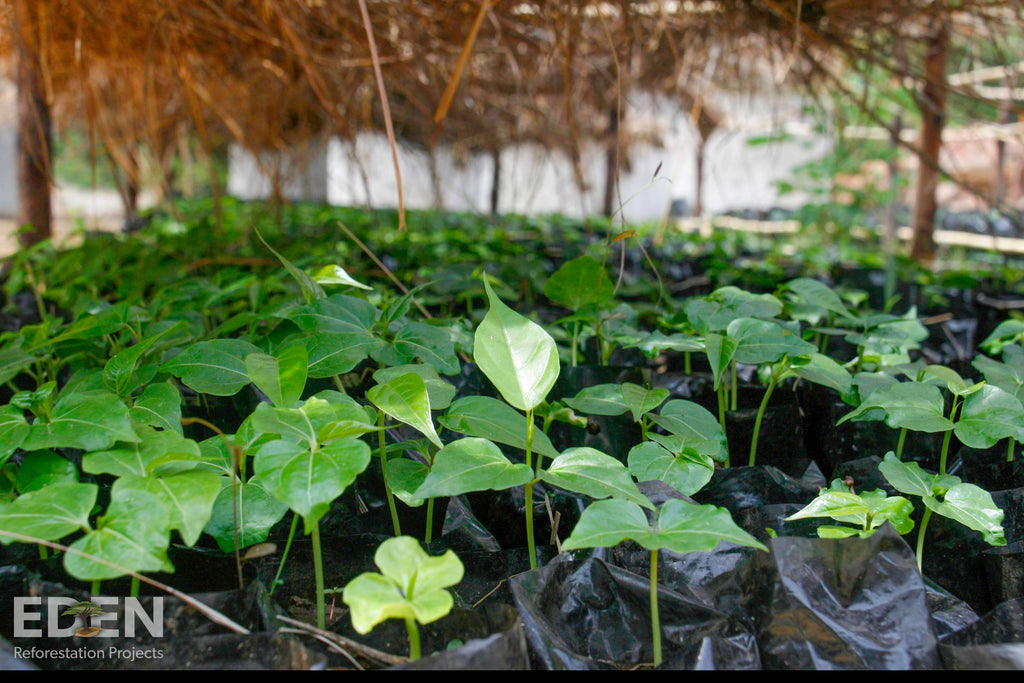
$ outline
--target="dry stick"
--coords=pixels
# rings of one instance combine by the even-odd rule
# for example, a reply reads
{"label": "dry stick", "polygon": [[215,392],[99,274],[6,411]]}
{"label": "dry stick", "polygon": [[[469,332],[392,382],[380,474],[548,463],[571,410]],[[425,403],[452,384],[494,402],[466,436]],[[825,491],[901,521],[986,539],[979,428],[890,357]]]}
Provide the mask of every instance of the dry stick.
{"label": "dry stick", "polygon": [[358,653],[372,660],[389,665],[396,665],[409,662],[408,658],[390,654],[370,647],[351,639],[345,637],[333,632],[320,629],[310,624],[279,614],[276,619],[282,622],[303,630],[311,635],[319,636]]}
{"label": "dry stick", "polygon": [[[405,287],[403,283],[395,277],[391,270],[384,265],[373,252],[340,221],[336,221],[336,224],[344,231],[347,236],[359,246],[362,250],[396,285],[401,290],[403,294],[408,294],[409,290]],[[413,296],[413,302],[422,315],[428,319],[432,318],[428,311]]]}
{"label": "dry stick", "polygon": [[359,0],[359,6],[368,40],[376,79],[381,100],[382,111],[395,169],[398,196],[399,230],[403,232],[406,228],[403,189],[396,142],[392,123],[390,109],[373,32],[365,0]]}
{"label": "dry stick", "polygon": [[165,584],[135,572],[131,571],[103,558],[63,545],[10,531],[0,530],[0,536],[5,536],[17,541],[42,545],[50,548],[79,556],[89,560],[112,568],[139,581],[144,582],[181,600],[203,614],[213,622],[234,632],[244,635],[249,635],[250,631],[219,612],[192,597]]}
{"label": "dry stick", "polygon": [[434,117],[434,122],[439,125],[446,116],[449,109],[466,64],[469,58],[482,22],[490,6],[490,0],[482,0],[477,16],[461,52],[452,77],[442,97]]}
{"label": "dry stick", "polygon": [[279,628],[278,633],[302,635],[308,635],[323,643],[332,650],[337,652],[344,657],[358,670],[365,670],[352,655],[338,644],[324,636],[316,633],[311,633],[303,629],[295,628]]}

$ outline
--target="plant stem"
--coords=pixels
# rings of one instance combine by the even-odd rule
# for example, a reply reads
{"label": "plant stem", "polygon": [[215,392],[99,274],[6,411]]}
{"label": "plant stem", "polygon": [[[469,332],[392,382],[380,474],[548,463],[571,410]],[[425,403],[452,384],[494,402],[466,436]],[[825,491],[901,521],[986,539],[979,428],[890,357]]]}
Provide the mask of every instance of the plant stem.
{"label": "plant stem", "polygon": [[654,548],[651,552],[650,577],[650,606],[652,630],[652,636],[654,655],[654,665],[659,667],[662,663],[662,650],[660,624],[660,618],[658,602],[658,584],[657,580],[658,570],[658,562],[659,550]]}
{"label": "plant stem", "polygon": [[923,572],[923,557],[924,541],[927,525],[930,519],[932,513],[931,509],[926,507],[922,519],[919,529],[916,550],[917,561],[919,572]]}
{"label": "plant stem", "polygon": [[730,410],[738,410],[738,399],[737,376],[737,366],[734,360],[731,364],[731,380],[730,403]]}
{"label": "plant stem", "polygon": [[49,552],[45,546],[39,545],[38,547],[40,559],[44,560],[48,559]]}
{"label": "plant stem", "polygon": [[[944,434],[940,456],[939,474],[945,474],[949,445],[953,430],[951,429]],[[960,406],[959,401],[959,397],[954,396],[953,403],[950,414],[950,421],[954,422],[956,418],[956,414]]]}
{"label": "plant stem", "polygon": [[907,433],[908,429],[904,427],[900,432],[897,446],[896,455],[897,460],[902,460],[902,454]]}
{"label": "plant stem", "polygon": [[576,320],[574,324],[572,339],[571,356],[571,367],[577,367],[578,343],[578,338],[580,325],[580,321]]}
{"label": "plant stem", "polygon": [[405,621],[409,637],[409,660],[416,660],[420,658],[421,654],[420,633],[415,619],[407,617]]}
{"label": "plant stem", "polygon": [[325,629],[326,620],[325,617],[325,605],[324,582],[323,567],[319,529],[319,521],[312,526],[312,541],[316,596],[317,625],[321,630]]}
{"label": "plant stem", "polygon": [[[718,403],[719,421],[724,434],[726,431],[726,400],[723,392],[724,384],[723,382],[719,387],[718,392]],[[726,458],[723,465],[727,468],[730,467],[730,455],[727,450]]]}
{"label": "plant stem", "polygon": [[387,461],[385,429],[384,425],[385,421],[385,415],[383,411],[378,411],[377,425],[378,427],[378,433],[379,455],[381,463],[381,472],[393,525],[394,533],[396,537],[401,535],[400,524],[394,499],[393,493],[389,484],[387,474]]}
{"label": "plant stem", "polygon": [[778,376],[773,372],[771,380],[759,407],[754,424],[748,465],[752,467],[755,465],[758,440],[764,413],[769,402],[778,380]]}
{"label": "plant stem", "polygon": [[432,534],[434,503],[435,499],[432,498],[427,499],[426,518],[426,524],[425,537],[424,541],[425,545],[429,545],[432,540]]}
{"label": "plant stem", "polygon": [[686,375],[690,375],[692,371],[691,356],[691,352],[687,351],[688,352],[684,352],[684,372]]}
{"label": "plant stem", "polygon": [[1013,462],[1016,443],[1015,438],[1009,438],[1008,448],[1007,453],[1007,462]]}
{"label": "plant stem", "polygon": [[299,516],[294,513],[290,530],[278,569],[268,594],[272,595],[277,586],[288,556],[292,542],[296,532]]}
{"label": "plant stem", "polygon": [[101,591],[101,580],[95,580],[91,582],[90,593],[92,595],[100,595]]}
{"label": "plant stem", "polygon": [[[528,551],[531,570],[536,569],[537,565],[534,532],[533,507],[533,492],[534,480],[525,484],[525,508]],[[532,468],[532,444],[534,429],[533,408],[526,411],[527,426],[525,456],[525,461],[527,466]]]}
{"label": "plant stem", "polygon": [[130,597],[138,597],[140,590],[140,581],[138,577],[134,576],[131,578],[130,589]]}

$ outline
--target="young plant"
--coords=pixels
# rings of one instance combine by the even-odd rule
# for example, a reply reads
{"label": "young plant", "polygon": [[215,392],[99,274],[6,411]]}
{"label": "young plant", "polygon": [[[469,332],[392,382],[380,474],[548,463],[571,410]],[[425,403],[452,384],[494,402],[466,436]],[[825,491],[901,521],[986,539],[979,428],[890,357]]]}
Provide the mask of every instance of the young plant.
{"label": "young plant", "polygon": [[571,325],[570,346],[570,367],[577,367],[583,325],[590,325],[598,337],[599,346],[602,340],[601,330],[602,308],[608,306],[614,298],[614,284],[608,276],[603,265],[592,257],[584,255],[563,263],[548,279],[544,285],[544,295],[553,302],[573,312],[570,317],[559,320],[558,324]]}
{"label": "young plant", "polygon": [[990,494],[982,488],[972,484],[964,483],[956,476],[941,473],[935,474],[923,470],[917,463],[899,461],[891,450],[879,465],[879,470],[893,487],[904,494],[920,496],[925,508],[918,532],[916,552],[919,571],[922,567],[925,536],[930,516],[934,513],[947,517],[981,533],[986,542],[994,546],[1004,546],[1006,542],[1002,522],[1005,514],[995,504]]}
{"label": "young plant", "polygon": [[378,623],[397,617],[405,622],[409,637],[409,658],[416,661],[421,655],[419,625],[431,623],[447,615],[453,606],[453,598],[446,589],[460,583],[464,574],[464,567],[455,553],[450,549],[440,556],[429,556],[412,537],[399,536],[384,541],[375,552],[374,561],[380,573],[368,572],[359,575],[346,585],[343,591],[343,601],[350,608],[353,627],[359,634],[368,634]]}
{"label": "young plant", "polygon": [[569,538],[562,545],[563,550],[614,546],[626,540],[632,540],[651,551],[650,568],[650,606],[654,660],[654,665],[658,666],[663,662],[658,601],[658,559],[661,548],[680,553],[712,551],[723,541],[767,551],[765,546],[734,523],[728,510],[710,505],[696,505],[680,499],[671,499],[651,512],[651,520],[639,504],[622,500],[598,500],[585,509]]}
{"label": "young plant", "polygon": [[[560,454],[535,424],[534,409],[541,405],[559,371],[557,353],[553,341],[542,328],[505,306],[484,282],[491,307],[475,333],[474,358],[505,399],[506,403],[485,397],[468,397],[455,401],[439,422],[456,432],[485,435],[490,438],[471,436],[450,443],[436,453],[431,471],[414,495],[421,498],[459,495],[470,491],[499,490],[521,485],[525,487],[526,534],[531,568],[537,567],[533,520],[533,488],[540,481],[595,498],[615,497],[646,503],[625,467],[613,458],[592,448],[571,448]],[[505,457],[494,441],[506,443],[525,450],[525,463],[515,465]],[[545,469],[542,455],[554,458]],[[525,418],[516,408],[525,412]]]}
{"label": "young plant", "polygon": [[908,499],[898,496],[889,496],[881,489],[857,493],[840,479],[834,479],[829,488],[823,488],[812,502],[798,512],[786,518],[786,521],[823,517],[854,526],[821,526],[816,529],[820,538],[847,538],[855,535],[861,538],[867,538],[888,521],[901,536],[913,530],[914,523],[911,517],[913,506]]}

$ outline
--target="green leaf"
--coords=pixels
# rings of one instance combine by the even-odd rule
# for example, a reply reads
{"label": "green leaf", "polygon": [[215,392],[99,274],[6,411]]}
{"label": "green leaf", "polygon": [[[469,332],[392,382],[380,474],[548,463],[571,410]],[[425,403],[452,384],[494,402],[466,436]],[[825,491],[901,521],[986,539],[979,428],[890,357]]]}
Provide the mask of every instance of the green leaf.
{"label": "green leaf", "polygon": [[82,581],[100,581],[121,577],[126,571],[141,572],[173,572],[174,568],[167,555],[170,539],[167,523],[167,512],[162,501],[156,495],[124,486],[118,480],[112,488],[111,501],[106,512],[97,522],[97,528],[76,541],[70,546],[71,550],[91,555],[110,563],[115,567],[70,551],[64,555],[64,568],[69,574]]}
{"label": "green leaf", "polygon": [[10,405],[0,406],[0,464],[4,463],[23,443],[29,435],[30,427],[21,410]]}
{"label": "green leaf", "polygon": [[564,403],[576,411],[590,415],[615,416],[622,414],[629,409],[625,402],[622,388],[619,384],[611,383],[605,383],[584,388],[571,399],[564,399]]}
{"label": "green leaf", "polygon": [[412,619],[421,624],[428,624],[447,615],[453,605],[453,599],[445,589],[460,582],[464,574],[463,564],[451,549],[439,556],[429,556],[415,539],[403,536],[385,540],[375,553],[375,561],[381,574],[366,572],[356,577],[343,590],[343,601],[350,607],[353,626],[358,633],[367,634],[378,624],[391,618]]}
{"label": "green leaf", "polygon": [[140,397],[135,400],[129,411],[131,421],[183,434],[183,428],[181,422],[181,394],[178,388],[169,382],[161,382],[147,386]]}
{"label": "green leaf", "polygon": [[595,449],[587,447],[577,447],[568,449],[555,459],[547,469],[540,472],[540,478],[550,484],[576,493],[580,493],[595,499],[614,498],[631,501],[643,507],[654,508],[649,500],[641,493],[624,465],[614,458]]}
{"label": "green leaf", "polygon": [[136,367],[142,356],[152,348],[155,343],[168,334],[185,328],[185,321],[180,321],[174,325],[147,337],[110,358],[104,366],[103,377],[108,389],[122,397],[127,397],[137,384],[136,373]]}
{"label": "green leaf", "polygon": [[569,537],[561,545],[562,551],[596,547],[613,547],[626,540],[630,539],[638,542],[649,541],[652,535],[649,521],[641,506],[629,501],[613,499],[597,501],[588,506],[583,512]]}
{"label": "green leaf", "polygon": [[429,439],[438,449],[444,446],[433,425],[430,403],[425,382],[417,373],[406,373],[385,384],[378,384],[367,391],[367,397],[373,404],[393,418],[411,426]]}
{"label": "green leaf", "polygon": [[22,446],[25,450],[35,450],[43,448],[79,448],[86,451],[91,451],[109,448],[117,441],[137,442],[139,438],[132,429],[127,406],[115,395],[106,391],[65,392],[58,400],[54,407],[53,418],[47,423],[38,420],[31,426],[29,434]]}
{"label": "green leaf", "polygon": [[515,312],[499,300],[485,278],[484,283],[490,306],[474,337],[474,359],[480,368],[509,404],[523,411],[531,410],[544,400],[558,376],[560,367],[557,349],[554,341],[543,328]]}
{"label": "green leaf", "polygon": [[737,362],[755,364],[772,363],[785,356],[794,357],[807,355],[816,352],[817,348],[784,328],[779,323],[753,318],[742,318],[732,321],[727,328],[727,336],[735,341],[736,345],[733,357]]}
{"label": "green leaf", "polygon": [[411,507],[418,507],[427,499],[417,496],[416,492],[423,484],[430,472],[430,468],[423,463],[406,458],[392,458],[387,461],[387,476],[389,485],[394,493],[402,502]]}
{"label": "green leaf", "polygon": [[307,350],[309,377],[316,379],[326,378],[348,373],[371,354],[386,345],[383,340],[368,336],[361,332],[320,332],[300,340]]}
{"label": "green leaf", "polygon": [[440,372],[447,375],[459,374],[460,370],[459,362],[455,354],[453,342],[449,333],[443,329],[426,323],[412,322],[403,326],[397,333],[391,346],[380,347],[373,354],[374,358],[387,365],[398,365],[407,364],[417,359],[434,367]]}
{"label": "green leaf", "polygon": [[1009,393],[1019,400],[1024,401],[1024,351],[1016,352],[1021,347],[1009,347],[1004,353],[1004,363],[984,356],[977,356],[971,364],[982,373],[986,381],[990,384],[998,387]]}
{"label": "green leaf", "polygon": [[705,350],[714,380],[714,390],[719,389],[723,375],[734,356],[737,344],[735,340],[717,333],[708,333],[705,338]]}
{"label": "green leaf", "polygon": [[150,474],[153,468],[173,455],[188,459],[198,459],[200,455],[199,444],[172,431],[159,431],[144,425],[135,425],[134,430],[135,441],[118,443],[113,449],[91,452],[82,457],[82,470],[92,474],[111,474],[118,477],[133,475],[144,477]]}
{"label": "green leaf", "polygon": [[1024,407],[1018,399],[1005,391],[994,386],[984,385],[976,392],[966,396],[959,417],[954,428],[954,433],[961,442],[969,447],[982,449],[991,447],[1004,438],[1010,438],[1024,442]]}
{"label": "green leaf", "polygon": [[54,483],[37,490],[25,493],[6,505],[0,507],[0,540],[4,545],[13,541],[2,532],[12,532],[48,541],[55,541],[77,531],[90,528],[89,516],[96,503],[98,491],[97,485],[66,481]]}
{"label": "green leaf", "polygon": [[584,255],[563,263],[545,282],[543,290],[546,297],[557,304],[573,311],[578,311],[586,304],[599,303],[604,304],[613,300],[614,284],[608,276],[603,266],[593,257]]}
{"label": "green leaf", "polygon": [[[233,477],[221,477],[221,489],[214,502],[209,520],[203,530],[214,538],[223,552],[229,553],[235,550],[235,530],[237,522],[239,548],[243,548],[266,541],[272,528],[282,519],[289,509],[287,504],[271,496],[262,485],[257,476],[242,485],[235,480],[234,491],[232,487]],[[233,506],[233,497],[238,499]]]}
{"label": "green leaf", "polygon": [[32,355],[26,353],[19,348],[13,347],[0,350],[0,384],[5,384],[13,379],[26,368],[39,359]]}
{"label": "green leaf", "polygon": [[455,496],[470,492],[506,489],[526,484],[534,478],[533,469],[524,464],[515,464],[508,460],[495,444],[483,438],[467,437],[450,443],[436,453],[432,467],[422,486],[415,491],[415,496],[422,499],[447,496]]}
{"label": "green leaf", "polygon": [[327,512],[331,502],[341,494],[370,463],[370,448],[365,442],[355,439],[348,439],[329,444],[314,452],[288,440],[275,440],[263,445],[256,454],[254,461],[254,471],[261,479],[268,492],[285,503],[304,519],[306,533],[310,532],[311,526]]}
{"label": "green leaf", "polygon": [[954,520],[973,530],[981,532],[985,541],[991,545],[1000,546],[1007,545],[1002,524],[1004,512],[996,506],[989,492],[973,484],[961,483],[948,488],[941,502],[931,497],[925,497],[923,501],[932,511]]}
{"label": "green leaf", "polygon": [[849,394],[852,388],[852,378],[849,372],[842,366],[827,356],[819,353],[812,353],[800,359],[803,362],[795,362],[788,372],[795,377],[836,390],[841,396]]}
{"label": "green leaf", "polygon": [[348,286],[371,291],[373,288],[357,281],[349,275],[345,269],[338,265],[328,265],[317,270],[314,274],[312,279],[319,284],[339,285]]}
{"label": "green leaf", "polygon": [[660,509],[657,525],[657,532],[648,543],[641,543],[649,549],[666,548],[678,553],[697,552],[708,552],[714,550],[722,541],[767,551],[767,548],[735,523],[727,509],[710,505],[695,505],[679,499],[669,499]]}
{"label": "green leaf", "polygon": [[[483,438],[520,449],[525,451],[527,423],[526,417],[501,401],[493,398],[481,396],[469,396],[455,400],[446,413],[438,418],[438,422],[447,429],[470,436]],[[552,444],[549,438],[540,429],[535,429],[532,446],[533,452],[552,458],[558,457],[559,453]]]}
{"label": "green leaf", "polygon": [[727,455],[727,447],[726,436],[717,418],[706,409],[691,401],[676,399],[670,401],[663,406],[659,414],[650,414],[650,419],[656,424],[681,439],[680,448],[691,448],[718,461],[724,461]]}
{"label": "green leaf", "polygon": [[624,383],[621,388],[622,396],[635,421],[640,423],[642,416],[654,410],[668,398],[670,393],[667,389],[659,388],[650,389],[631,383]]}
{"label": "green leaf", "polygon": [[78,482],[78,470],[74,463],[64,457],[49,450],[40,450],[27,453],[17,470],[16,488],[22,494],[61,482]]}
{"label": "green leaf", "polygon": [[195,343],[161,366],[160,370],[180,378],[183,383],[199,393],[221,396],[232,396],[251,381],[244,361],[248,355],[261,352],[256,346],[239,339],[217,339]]}
{"label": "green leaf", "polygon": [[432,410],[443,410],[448,408],[456,394],[456,388],[450,383],[442,379],[434,366],[425,364],[408,364],[393,367],[381,368],[373,373],[374,380],[379,384],[385,384],[400,376],[411,372],[420,376],[425,383],[430,404]]}
{"label": "green leaf", "polygon": [[785,289],[793,293],[799,301],[806,305],[816,307],[852,320],[853,316],[833,289],[821,282],[810,278],[797,278],[786,283]]}
{"label": "green leaf", "polygon": [[197,469],[191,469],[161,476],[140,477],[135,475],[126,475],[117,480],[124,488],[126,495],[135,491],[145,491],[154,495],[162,500],[168,513],[167,524],[170,529],[177,529],[186,545],[191,546],[196,543],[211,515],[213,506],[221,488],[221,477],[213,471]]}
{"label": "green leaf", "polygon": [[711,480],[715,469],[714,462],[710,457],[699,454],[695,451],[677,456],[658,443],[648,441],[631,448],[627,458],[627,462],[630,473],[640,482],[657,480],[667,483],[683,494],[691,496],[702,488]]}
{"label": "green leaf", "polygon": [[304,331],[316,333],[340,333],[359,334],[370,336],[377,318],[377,309],[365,299],[340,294],[336,294],[294,309],[288,316],[294,322]]}
{"label": "green leaf", "polygon": [[276,357],[260,352],[250,354],[245,357],[245,367],[250,380],[268,397],[275,406],[287,408],[298,402],[305,387],[307,377],[308,355],[305,347],[301,345],[294,345],[281,350]]}
{"label": "green leaf", "polygon": [[869,411],[882,411],[885,416],[885,422],[891,427],[932,433],[953,430],[954,424],[944,416],[945,403],[939,388],[933,385],[914,382],[905,382],[874,391],[856,409],[839,419],[837,425],[849,420],[859,421],[877,419],[876,414]]}

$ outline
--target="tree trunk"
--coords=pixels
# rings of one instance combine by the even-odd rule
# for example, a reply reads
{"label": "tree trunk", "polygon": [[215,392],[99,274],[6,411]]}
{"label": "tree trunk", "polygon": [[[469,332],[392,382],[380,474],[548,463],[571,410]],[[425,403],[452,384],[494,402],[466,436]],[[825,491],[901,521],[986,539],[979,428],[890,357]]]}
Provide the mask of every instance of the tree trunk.
{"label": "tree trunk", "polygon": [[930,265],[935,258],[934,223],[936,208],[936,189],[940,175],[938,162],[941,148],[946,94],[946,61],[948,48],[949,28],[947,21],[939,18],[930,30],[924,73],[925,79],[921,100],[922,125],[919,145],[921,150],[919,159],[914,208],[913,231],[910,250],[910,257],[923,265]]}
{"label": "tree trunk", "polygon": [[706,140],[703,136],[698,135],[696,155],[696,168],[695,195],[693,213],[693,217],[700,217],[703,213],[703,189]]}
{"label": "tree trunk", "polygon": [[38,32],[38,8],[33,0],[20,0],[16,3],[14,38],[16,49],[17,111],[17,172],[19,207],[19,226],[31,226],[18,234],[22,247],[27,247],[51,236],[51,168],[52,135],[49,105],[46,98],[39,53]]}

